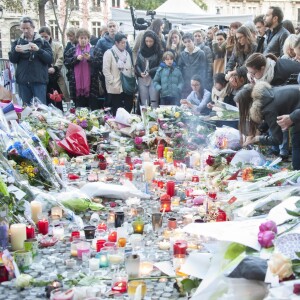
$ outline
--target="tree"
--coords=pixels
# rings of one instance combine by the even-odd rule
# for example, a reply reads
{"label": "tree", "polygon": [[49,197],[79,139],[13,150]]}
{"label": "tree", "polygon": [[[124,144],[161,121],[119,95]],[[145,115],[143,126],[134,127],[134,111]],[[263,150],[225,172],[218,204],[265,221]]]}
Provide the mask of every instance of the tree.
{"label": "tree", "polygon": [[[127,0],[126,3],[128,7],[131,6],[132,6],[136,9],[145,10],[154,10],[168,0],[147,0],[149,1],[141,0]],[[207,6],[205,2],[202,0],[193,0],[198,6],[205,10],[207,10]]]}

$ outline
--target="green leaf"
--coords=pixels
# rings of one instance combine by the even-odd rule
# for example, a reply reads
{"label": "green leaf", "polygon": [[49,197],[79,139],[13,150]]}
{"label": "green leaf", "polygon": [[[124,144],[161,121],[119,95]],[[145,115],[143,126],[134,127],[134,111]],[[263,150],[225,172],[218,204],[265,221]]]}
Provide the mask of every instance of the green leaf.
{"label": "green leaf", "polygon": [[298,212],[292,211],[288,209],[286,209],[286,212],[290,215],[296,217],[300,217],[300,213]]}
{"label": "green leaf", "polygon": [[188,278],[184,279],[181,282],[181,283],[183,287],[184,291],[189,292],[193,289],[197,287],[198,286],[196,286],[194,281]]}
{"label": "green leaf", "polygon": [[300,208],[300,200],[298,200],[295,204],[296,207],[299,208]]}
{"label": "green leaf", "polygon": [[228,247],[225,253],[224,258],[229,260],[233,260],[246,250],[246,246],[238,243],[231,243]]}
{"label": "green leaf", "polygon": [[295,252],[295,254],[296,254],[299,259],[300,257],[300,252]]}

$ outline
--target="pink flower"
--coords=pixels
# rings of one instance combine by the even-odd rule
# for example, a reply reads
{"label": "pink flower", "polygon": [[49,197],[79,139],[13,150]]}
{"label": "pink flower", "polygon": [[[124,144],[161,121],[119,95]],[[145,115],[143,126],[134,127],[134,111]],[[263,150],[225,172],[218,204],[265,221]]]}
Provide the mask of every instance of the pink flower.
{"label": "pink flower", "polygon": [[142,137],[135,137],[134,142],[136,145],[139,145],[143,143],[143,141]]}
{"label": "pink flower", "polygon": [[261,224],[259,228],[260,232],[271,231],[275,233],[277,233],[277,226],[275,222],[270,220],[269,221],[265,221],[267,222]]}
{"label": "pink flower", "polygon": [[210,166],[213,166],[215,162],[215,160],[213,156],[209,155],[207,159],[206,160],[206,164]]}
{"label": "pink flower", "polygon": [[268,231],[259,232],[258,237],[258,241],[260,245],[264,248],[269,248],[273,246],[273,241],[275,237],[275,233],[272,231],[268,230]]}

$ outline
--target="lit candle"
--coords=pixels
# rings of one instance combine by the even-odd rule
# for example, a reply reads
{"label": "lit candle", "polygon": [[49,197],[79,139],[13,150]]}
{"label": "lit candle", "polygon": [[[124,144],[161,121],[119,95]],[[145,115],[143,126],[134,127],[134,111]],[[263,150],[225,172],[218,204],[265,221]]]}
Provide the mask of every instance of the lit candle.
{"label": "lit candle", "polygon": [[97,258],[91,258],[89,261],[89,269],[92,271],[97,271],[99,268],[99,259]]}
{"label": "lit candle", "polygon": [[175,194],[175,183],[172,181],[168,181],[166,185],[166,193],[171,197],[173,197]]}
{"label": "lit candle", "polygon": [[170,238],[172,234],[172,230],[170,230],[166,229],[163,233],[163,237],[166,239],[170,239]]}
{"label": "lit candle", "polygon": [[169,242],[165,240],[164,240],[160,242],[159,243],[159,249],[162,250],[169,250],[170,248],[170,242]]}
{"label": "lit candle", "polygon": [[90,244],[86,242],[81,242],[77,244],[77,255],[78,259],[82,259],[82,254],[84,253],[88,253],[90,250]]}
{"label": "lit candle", "polygon": [[186,255],[187,246],[187,242],[182,240],[178,240],[180,241],[176,241],[173,246],[174,257],[180,258],[184,258]]}
{"label": "lit candle", "polygon": [[39,220],[38,223],[38,231],[39,233],[44,235],[48,234],[49,224],[48,220],[46,219],[41,219],[43,220]]}
{"label": "lit candle", "polygon": [[105,223],[101,223],[98,225],[98,229],[101,230],[102,230],[106,231],[107,229],[107,225]]}
{"label": "lit candle", "polygon": [[22,250],[24,247],[24,242],[26,239],[26,225],[24,224],[13,224],[10,226],[11,238],[12,251]]}
{"label": "lit candle", "polygon": [[54,219],[58,219],[62,218],[62,208],[60,207],[53,207],[51,210],[51,217]]}
{"label": "lit candle", "polygon": [[140,272],[142,276],[145,275],[149,275],[153,270],[153,263],[148,261],[143,261],[141,262],[140,263]]}
{"label": "lit candle", "polygon": [[96,258],[100,259],[99,260],[99,264],[100,268],[104,268],[108,267],[109,263],[108,260],[107,251],[100,251],[100,252],[96,254]]}
{"label": "lit candle", "polygon": [[30,204],[31,206],[31,212],[32,220],[36,223],[37,223],[39,218],[38,217],[42,212],[42,206],[41,202],[33,200],[33,202],[32,200]]}
{"label": "lit candle", "polygon": [[55,226],[57,227],[53,227],[53,236],[57,238],[58,240],[62,240],[64,236],[64,227],[62,226]]}
{"label": "lit candle", "polygon": [[112,287],[112,291],[118,292],[121,293],[125,293],[127,290],[127,282],[125,281],[118,281],[114,283]]}
{"label": "lit candle", "polygon": [[145,181],[150,182],[151,182],[154,177],[155,168],[154,167],[153,163],[149,161],[147,161],[143,163],[143,167],[144,171]]}
{"label": "lit candle", "polygon": [[31,239],[35,238],[35,230],[33,226],[30,225],[26,227],[26,233],[27,239]]}
{"label": "lit candle", "polygon": [[108,236],[108,241],[111,242],[116,242],[117,240],[117,232],[116,231],[112,231]]}

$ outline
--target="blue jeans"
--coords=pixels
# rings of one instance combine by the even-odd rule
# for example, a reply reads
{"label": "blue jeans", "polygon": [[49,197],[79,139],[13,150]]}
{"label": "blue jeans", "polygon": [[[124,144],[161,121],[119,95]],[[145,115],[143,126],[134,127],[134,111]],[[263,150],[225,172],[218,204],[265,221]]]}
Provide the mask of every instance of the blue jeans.
{"label": "blue jeans", "polygon": [[18,84],[19,90],[19,94],[23,102],[23,103],[30,104],[31,101],[33,97],[37,97],[41,102],[41,103],[45,104],[47,103],[46,98],[46,94],[47,86],[46,84],[38,83],[20,83]]}
{"label": "blue jeans", "polygon": [[281,155],[284,156],[288,156],[289,154],[289,130],[287,130],[283,132],[283,141],[281,145],[277,146],[272,146],[272,150],[275,152],[277,152]]}
{"label": "blue jeans", "polygon": [[160,105],[177,105],[179,104],[179,100],[175,97],[169,96],[165,96],[167,97],[161,97],[160,100]]}
{"label": "blue jeans", "polygon": [[294,127],[292,130],[292,165],[294,170],[300,170],[300,132],[298,132],[294,133]]}

